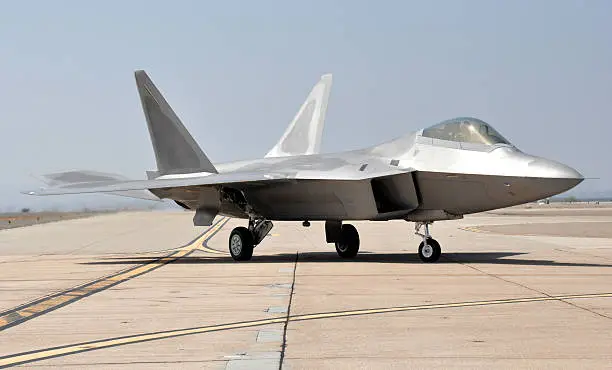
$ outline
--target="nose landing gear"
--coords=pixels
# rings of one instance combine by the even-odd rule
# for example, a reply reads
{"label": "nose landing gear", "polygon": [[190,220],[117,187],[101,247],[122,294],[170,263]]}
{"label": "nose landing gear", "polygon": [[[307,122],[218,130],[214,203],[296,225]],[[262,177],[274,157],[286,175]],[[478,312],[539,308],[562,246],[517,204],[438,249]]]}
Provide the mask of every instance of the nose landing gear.
{"label": "nose landing gear", "polygon": [[[441,249],[440,245],[436,240],[432,238],[429,232],[429,226],[433,222],[417,222],[415,225],[415,234],[421,236],[423,239],[419,246],[418,251],[419,258],[426,263],[432,263],[437,261],[441,255]],[[420,230],[424,225],[425,233],[421,233]]]}

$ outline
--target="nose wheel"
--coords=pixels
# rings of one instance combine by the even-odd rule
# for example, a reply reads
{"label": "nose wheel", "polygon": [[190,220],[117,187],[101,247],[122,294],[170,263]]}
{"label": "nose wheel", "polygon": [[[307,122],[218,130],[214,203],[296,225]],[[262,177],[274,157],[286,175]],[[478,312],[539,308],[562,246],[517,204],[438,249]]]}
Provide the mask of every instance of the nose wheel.
{"label": "nose wheel", "polygon": [[418,251],[419,258],[424,262],[429,263],[436,262],[441,255],[441,248],[439,244],[436,240],[432,238],[428,238],[427,240],[420,243]]}
{"label": "nose wheel", "polygon": [[[432,263],[438,261],[441,255],[441,248],[439,243],[429,235],[429,224],[432,223],[424,222],[425,223],[420,222],[415,225],[416,234],[422,237],[423,239],[419,246],[418,251],[419,258],[426,263]],[[425,233],[420,233],[420,230],[424,225]]]}

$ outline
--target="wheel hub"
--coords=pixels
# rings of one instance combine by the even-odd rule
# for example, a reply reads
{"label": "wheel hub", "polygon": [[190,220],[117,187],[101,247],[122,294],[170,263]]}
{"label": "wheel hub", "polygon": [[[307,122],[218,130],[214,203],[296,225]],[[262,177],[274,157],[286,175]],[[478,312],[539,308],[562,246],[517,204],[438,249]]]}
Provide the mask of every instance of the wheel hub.
{"label": "wheel hub", "polygon": [[433,247],[427,244],[426,243],[422,249],[422,253],[424,257],[429,258],[433,255]]}
{"label": "wheel hub", "polygon": [[242,238],[238,235],[233,235],[231,239],[231,246],[230,246],[232,251],[235,255],[239,255],[241,253],[242,249]]}

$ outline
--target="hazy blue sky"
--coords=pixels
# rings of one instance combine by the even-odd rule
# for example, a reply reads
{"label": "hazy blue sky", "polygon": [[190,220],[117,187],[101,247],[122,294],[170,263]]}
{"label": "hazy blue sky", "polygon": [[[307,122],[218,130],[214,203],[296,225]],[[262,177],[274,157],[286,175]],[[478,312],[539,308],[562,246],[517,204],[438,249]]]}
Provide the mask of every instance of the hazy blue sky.
{"label": "hazy blue sky", "polygon": [[0,209],[20,205],[65,204],[67,198],[35,198],[18,195],[20,189],[38,186],[29,174],[83,168],[117,172],[140,179],[155,163],[133,78],[133,70],[145,68],[213,162],[262,156],[275,143],[321,73],[335,74],[322,148],[326,153],[374,144],[454,116],[475,116],[487,121],[523,151],[565,162],[589,177],[602,177],[579,186],[583,191],[612,190],[612,164],[612,2],[608,1],[317,1],[42,1],[3,1],[0,13],[0,179]]}

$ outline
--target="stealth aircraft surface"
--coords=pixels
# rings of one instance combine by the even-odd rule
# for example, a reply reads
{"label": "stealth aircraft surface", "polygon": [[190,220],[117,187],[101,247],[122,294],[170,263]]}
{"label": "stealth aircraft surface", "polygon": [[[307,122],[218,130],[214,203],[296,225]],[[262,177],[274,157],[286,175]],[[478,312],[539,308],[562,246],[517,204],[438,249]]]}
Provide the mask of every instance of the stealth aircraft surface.
{"label": "stealth aircraft surface", "polygon": [[135,76],[157,163],[157,170],[147,172],[148,180],[129,180],[118,175],[89,171],[72,171],[46,175],[49,187],[25,193],[36,195],[91,193],[106,193],[148,199],[171,199],[184,208],[195,211],[194,224],[200,226],[210,225],[217,214],[248,220],[248,227],[235,227],[229,238],[229,250],[235,261],[251,260],[254,247],[262,242],[273,226],[272,221],[281,220],[302,222],[307,227],[311,221],[325,221],[325,241],[334,243],[339,257],[352,258],[358,254],[360,239],[356,228],[346,221],[357,220],[383,221],[399,219],[416,223],[416,233],[422,237],[417,253],[423,262],[435,262],[441,255],[440,244],[429,234],[429,225],[435,221],[458,219],[465,215],[539,200],[569,190],[584,179],[577,171],[561,163],[524,153],[513,145],[490,125],[478,119],[469,117],[453,118],[384,143],[363,149],[323,155],[319,151],[332,79],[331,75],[324,75],[314,87],[277,144],[261,159],[218,164],[212,164],[144,71],[136,71]]}

